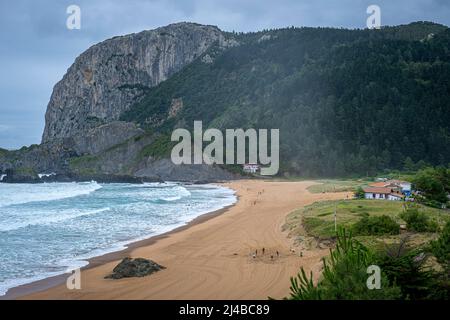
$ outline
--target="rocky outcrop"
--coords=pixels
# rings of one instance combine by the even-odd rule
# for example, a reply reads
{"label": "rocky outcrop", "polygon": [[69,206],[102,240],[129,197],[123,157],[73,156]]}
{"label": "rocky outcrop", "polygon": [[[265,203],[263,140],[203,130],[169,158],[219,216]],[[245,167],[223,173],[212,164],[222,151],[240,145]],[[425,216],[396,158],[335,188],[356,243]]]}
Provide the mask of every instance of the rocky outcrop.
{"label": "rocky outcrop", "polygon": [[24,147],[19,150],[9,151],[6,155],[0,156],[0,171],[4,171],[9,169],[13,169],[17,171],[39,173],[44,172],[53,172],[65,171],[68,166],[68,159],[77,155],[73,148],[74,143],[72,139],[61,139],[39,145],[33,145],[29,147]]}
{"label": "rocky outcrop", "polygon": [[141,258],[132,259],[127,257],[122,260],[113,270],[113,273],[105,277],[107,279],[117,279],[133,277],[142,277],[147,276],[155,272],[165,269],[166,268],[152,261],[147,259]]}
{"label": "rocky outcrop", "polygon": [[174,181],[213,181],[238,179],[238,176],[227,171],[218,166],[206,165],[207,164],[189,165],[176,165],[169,159],[154,159],[150,157],[146,160],[145,167],[133,173],[138,177],[146,177],[157,176],[163,180]]}
{"label": "rocky outcrop", "polygon": [[130,123],[119,121],[114,121],[94,128],[81,135],[78,135],[73,138],[74,142],[74,149],[79,155],[87,154],[94,155],[102,152],[131,138],[144,134],[144,130],[137,127],[134,123]]}
{"label": "rocky outcrop", "polygon": [[[126,177],[136,176],[138,181],[157,181],[164,179],[189,181],[229,179],[233,176],[219,167],[201,166],[176,166],[168,159],[155,159],[146,157],[155,137],[142,129],[135,123],[120,121],[120,116],[154,87],[202,55],[210,48],[221,50],[225,48],[238,45],[237,41],[223,33],[216,26],[208,26],[191,23],[178,23],[153,30],[112,38],[91,47],[79,56],[61,80],[55,85],[45,116],[46,122],[41,144],[9,152],[4,151],[0,153],[0,171],[13,170],[15,176],[5,177],[5,182],[80,181],[84,179],[94,178],[103,181],[135,181]],[[175,118],[183,109],[183,98],[173,98],[167,119]],[[56,173],[50,177],[36,178],[39,173]]]}
{"label": "rocky outcrop", "polygon": [[[91,129],[112,121],[118,120],[121,114],[141,98],[144,93],[150,88],[157,85],[204,53],[212,44],[217,42],[222,46],[229,46],[236,45],[235,41],[227,40],[219,29],[213,26],[207,26],[191,23],[179,23],[152,30],[113,38],[93,46],[79,56],[63,78],[54,88],[45,116],[46,122],[42,140],[44,143],[63,138],[71,138],[84,135]],[[85,145],[79,145],[80,149],[90,149]]]}

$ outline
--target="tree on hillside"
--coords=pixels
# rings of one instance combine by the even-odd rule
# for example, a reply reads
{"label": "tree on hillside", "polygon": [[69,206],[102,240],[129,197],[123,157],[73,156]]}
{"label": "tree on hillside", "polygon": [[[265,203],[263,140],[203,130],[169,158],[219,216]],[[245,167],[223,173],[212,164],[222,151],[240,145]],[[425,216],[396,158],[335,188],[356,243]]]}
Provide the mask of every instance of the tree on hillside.
{"label": "tree on hillside", "polygon": [[440,203],[446,203],[448,200],[448,193],[450,193],[450,169],[443,167],[433,168],[432,166],[427,168],[419,171],[416,175],[412,181],[416,189],[422,192],[425,199],[425,201],[434,201]]}

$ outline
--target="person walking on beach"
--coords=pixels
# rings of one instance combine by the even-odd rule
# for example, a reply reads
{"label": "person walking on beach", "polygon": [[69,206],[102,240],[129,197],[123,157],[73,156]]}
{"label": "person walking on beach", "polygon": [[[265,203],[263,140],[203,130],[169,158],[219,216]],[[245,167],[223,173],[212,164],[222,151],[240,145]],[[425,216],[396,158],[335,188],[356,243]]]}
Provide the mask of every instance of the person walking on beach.
{"label": "person walking on beach", "polygon": [[276,252],[278,258],[279,256],[279,251],[277,250]]}
{"label": "person walking on beach", "polygon": [[262,251],[263,256],[265,252],[265,248],[263,246]]}

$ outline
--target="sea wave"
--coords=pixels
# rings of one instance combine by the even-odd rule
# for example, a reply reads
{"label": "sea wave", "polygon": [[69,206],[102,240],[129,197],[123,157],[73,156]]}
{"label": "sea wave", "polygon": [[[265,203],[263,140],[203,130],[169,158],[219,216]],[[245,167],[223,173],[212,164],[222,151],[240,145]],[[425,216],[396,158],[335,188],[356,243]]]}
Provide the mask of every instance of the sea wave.
{"label": "sea wave", "polygon": [[[6,293],[8,289],[49,277],[66,273],[68,269],[78,268],[87,265],[90,258],[124,249],[128,244],[167,232],[185,224],[200,215],[220,209],[237,202],[233,190],[213,185],[202,187],[172,183],[171,184],[131,185],[113,184],[103,185],[102,191],[83,199],[73,198],[60,201],[40,202],[3,208],[0,212],[0,219],[3,223],[0,231],[10,230],[11,234],[7,232],[0,234],[6,239],[5,244],[15,235],[15,242],[24,243],[23,249],[5,251],[2,258],[5,263],[0,269],[0,296]],[[82,184],[79,190],[71,184],[65,184],[63,188],[71,187],[71,195],[95,191],[102,187],[93,182]],[[51,245],[32,251],[27,251],[30,235],[34,237],[32,241],[44,240],[58,249],[54,253]],[[88,216],[77,223],[63,223],[81,216]],[[83,237],[83,241],[70,241],[73,234]],[[27,274],[26,278],[16,277],[18,271],[24,269],[19,274]],[[23,228],[28,226],[37,226],[30,229],[13,230],[15,228]],[[21,260],[17,262],[16,255],[21,254]],[[56,184],[52,188],[47,191],[55,192]],[[38,184],[30,187],[30,189],[39,188]],[[69,195],[66,189],[62,198]],[[47,199],[55,197],[46,194]],[[34,200],[26,194],[27,200]],[[93,205],[101,208],[96,210]],[[35,189],[32,193],[39,193]]]}
{"label": "sea wave", "polygon": [[51,201],[74,197],[83,195],[87,195],[102,188],[103,187],[96,182],[80,183],[47,183],[30,185],[28,184],[0,184],[0,207],[30,203],[31,202],[40,202]]}
{"label": "sea wave", "polygon": [[43,225],[49,225],[55,223],[59,223],[65,221],[71,220],[79,217],[92,215],[111,210],[107,207],[95,210],[84,211],[74,210],[74,213],[63,214],[59,212],[57,216],[52,216],[48,217],[38,216],[32,220],[29,220],[23,223],[13,223],[6,225],[0,225],[0,232],[4,232],[11,231],[32,226]]}

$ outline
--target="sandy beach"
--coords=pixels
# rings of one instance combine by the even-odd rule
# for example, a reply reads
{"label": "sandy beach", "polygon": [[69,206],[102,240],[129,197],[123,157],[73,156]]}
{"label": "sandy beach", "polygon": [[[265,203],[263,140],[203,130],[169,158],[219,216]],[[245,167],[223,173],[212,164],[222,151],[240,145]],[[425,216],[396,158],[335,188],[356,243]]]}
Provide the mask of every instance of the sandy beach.
{"label": "sandy beach", "polygon": [[[302,265],[307,271],[313,270],[317,276],[322,266],[321,258],[328,253],[328,249],[316,249],[305,251],[302,257],[292,252],[293,242],[282,229],[286,216],[293,210],[320,200],[345,198],[347,193],[312,194],[307,191],[307,187],[315,183],[310,181],[292,182],[285,182],[254,180],[242,180],[222,184],[235,190],[240,200],[235,205],[206,219],[200,219],[186,227],[149,241],[140,243],[112,256],[97,261],[81,271],[81,290],[68,290],[64,283],[42,291],[19,297],[23,299],[252,299],[283,298],[289,294],[290,277],[296,275]],[[124,256],[139,257],[150,259],[168,268],[147,277],[116,280],[104,279],[120,261]],[[251,256],[258,249],[258,257]],[[264,247],[265,255],[261,254]]]}

